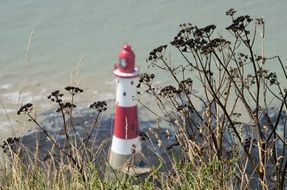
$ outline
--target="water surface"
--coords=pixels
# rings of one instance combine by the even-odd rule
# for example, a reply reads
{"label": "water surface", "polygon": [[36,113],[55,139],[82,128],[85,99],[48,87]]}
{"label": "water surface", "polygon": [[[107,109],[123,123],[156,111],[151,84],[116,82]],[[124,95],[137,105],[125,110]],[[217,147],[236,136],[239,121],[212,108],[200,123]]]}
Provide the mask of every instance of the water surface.
{"label": "water surface", "polygon": [[[127,42],[131,44],[137,57],[137,64],[143,72],[147,70],[145,61],[150,50],[160,45],[169,43],[178,30],[178,25],[185,22],[196,24],[200,27],[210,24],[216,24],[218,28],[217,32],[221,34],[225,32],[221,29],[230,23],[229,17],[225,16],[225,11],[233,7],[238,10],[238,14],[249,14],[252,18],[264,17],[267,26],[266,31],[265,51],[267,56],[280,55],[284,63],[286,63],[286,44],[287,2],[283,0],[270,1],[256,0],[250,1],[236,0],[204,0],[200,1],[190,0],[181,0],[177,1],[167,0],[152,1],[128,0],[107,1],[101,0],[63,0],[59,1],[53,0],[0,0],[0,96],[3,103],[0,110],[0,136],[4,138],[11,135],[10,123],[4,110],[4,105],[16,133],[20,134],[27,131],[31,124],[23,123],[23,117],[16,116],[17,109],[26,102],[33,102],[37,107],[37,112],[47,109],[51,106],[46,97],[52,90],[59,89],[78,81],[85,92],[79,100],[84,107],[96,100],[113,98],[115,94],[113,82],[112,68],[117,59],[118,53],[123,44]],[[75,74],[71,80],[71,73]],[[162,76],[163,81],[168,80]]]}

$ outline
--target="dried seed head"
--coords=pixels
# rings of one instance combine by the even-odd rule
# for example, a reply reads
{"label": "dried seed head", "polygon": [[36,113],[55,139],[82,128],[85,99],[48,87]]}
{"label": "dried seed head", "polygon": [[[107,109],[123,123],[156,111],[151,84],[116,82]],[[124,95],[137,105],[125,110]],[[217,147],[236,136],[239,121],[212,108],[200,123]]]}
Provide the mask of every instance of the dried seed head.
{"label": "dried seed head", "polygon": [[275,175],[273,176],[271,176],[270,179],[274,182],[278,181],[277,180],[277,176]]}
{"label": "dried seed head", "polygon": [[69,86],[65,87],[65,90],[69,91],[72,95],[79,94],[77,93],[82,93],[83,91],[83,90],[77,87],[72,86]]}
{"label": "dried seed head", "polygon": [[166,133],[169,137],[171,134],[169,130],[167,128]]}
{"label": "dried seed head", "polygon": [[255,19],[257,24],[259,25],[263,25],[265,22],[262,16],[261,18]]}
{"label": "dried seed head", "polygon": [[158,140],[158,146],[161,147],[162,147],[162,142],[159,138]]}
{"label": "dried seed head", "polygon": [[202,117],[205,118],[207,117],[206,112],[207,111],[203,111],[202,113]]}
{"label": "dried seed head", "polygon": [[134,143],[131,148],[131,154],[135,154],[136,152],[136,145]]}
{"label": "dried seed head", "polygon": [[200,126],[199,131],[199,133],[202,134],[203,132],[203,130]]}
{"label": "dried seed head", "polygon": [[156,139],[160,139],[158,134],[156,132],[155,137]]}
{"label": "dried seed head", "polygon": [[34,109],[34,107],[32,103],[28,103],[26,104],[20,108],[17,112],[17,115],[20,115],[22,113],[26,114],[31,113]]}
{"label": "dried seed head", "polygon": [[268,127],[265,125],[264,124],[263,129],[267,132],[268,131]]}
{"label": "dried seed head", "polygon": [[102,112],[107,110],[107,105],[106,101],[97,101],[95,102],[89,106],[91,109],[94,109],[98,111],[98,112]]}

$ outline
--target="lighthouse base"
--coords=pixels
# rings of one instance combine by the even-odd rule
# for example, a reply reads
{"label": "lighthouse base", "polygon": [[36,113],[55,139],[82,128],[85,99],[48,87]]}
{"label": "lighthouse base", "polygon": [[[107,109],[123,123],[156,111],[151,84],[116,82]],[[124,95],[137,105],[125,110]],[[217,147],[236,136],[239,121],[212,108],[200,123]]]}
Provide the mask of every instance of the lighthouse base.
{"label": "lighthouse base", "polygon": [[140,161],[134,157],[136,156],[134,155],[123,155],[116,153],[112,151],[111,150],[109,158],[109,162],[110,166],[114,169],[119,169],[130,166],[135,165]]}
{"label": "lighthouse base", "polygon": [[[137,153],[133,155],[120,155],[114,152],[110,151],[109,160],[109,165],[111,168],[119,170],[131,176],[141,176],[147,174],[151,171],[151,168],[146,165],[147,164],[143,162],[142,155],[138,153]],[[113,177],[111,175],[114,173],[110,172],[108,173],[110,173],[109,177]]]}
{"label": "lighthouse base", "polygon": [[137,157],[139,156],[137,156],[141,150],[141,145],[140,141],[138,137],[131,139],[121,139],[113,135],[112,143],[110,151],[109,159],[109,163],[113,169],[118,169],[125,166],[132,165],[137,165],[139,159]]}

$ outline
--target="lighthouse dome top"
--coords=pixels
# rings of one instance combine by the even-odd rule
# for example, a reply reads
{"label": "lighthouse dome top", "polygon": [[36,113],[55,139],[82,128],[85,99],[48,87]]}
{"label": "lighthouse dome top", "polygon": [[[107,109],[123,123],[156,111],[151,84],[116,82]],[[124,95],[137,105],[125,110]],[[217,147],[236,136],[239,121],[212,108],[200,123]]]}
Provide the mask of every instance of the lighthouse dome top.
{"label": "lighthouse dome top", "polygon": [[139,73],[137,68],[135,68],[135,55],[130,45],[129,44],[125,44],[119,54],[119,63],[115,65],[114,72],[115,75],[119,77],[123,77],[127,78],[137,76],[138,74]]}

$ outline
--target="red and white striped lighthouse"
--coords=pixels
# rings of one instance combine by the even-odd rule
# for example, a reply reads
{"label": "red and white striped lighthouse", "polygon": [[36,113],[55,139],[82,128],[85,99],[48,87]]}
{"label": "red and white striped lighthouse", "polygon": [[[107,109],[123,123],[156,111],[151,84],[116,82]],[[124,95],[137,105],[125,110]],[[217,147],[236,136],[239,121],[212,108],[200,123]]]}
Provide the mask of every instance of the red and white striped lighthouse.
{"label": "red and white striped lighthouse", "polygon": [[136,94],[137,77],[139,74],[139,70],[135,66],[135,55],[131,48],[131,46],[126,44],[124,46],[119,54],[119,63],[115,65],[113,73],[117,78],[116,97],[116,101],[113,136],[109,160],[110,165],[115,169],[117,169],[124,166],[131,157],[134,151],[141,151],[141,146],[139,138],[139,127],[137,111]]}

